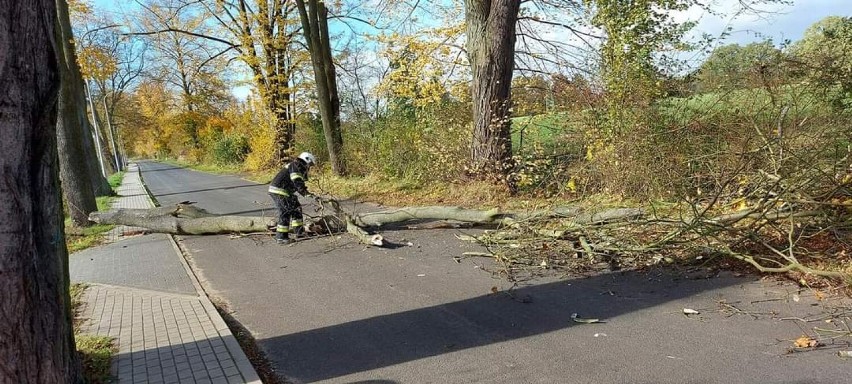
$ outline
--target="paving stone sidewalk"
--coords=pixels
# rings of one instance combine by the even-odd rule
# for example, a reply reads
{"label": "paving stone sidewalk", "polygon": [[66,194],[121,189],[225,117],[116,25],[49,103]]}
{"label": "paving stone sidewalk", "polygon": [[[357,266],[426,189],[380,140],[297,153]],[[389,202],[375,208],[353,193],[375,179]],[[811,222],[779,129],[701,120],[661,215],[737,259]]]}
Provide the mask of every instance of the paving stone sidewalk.
{"label": "paving stone sidewalk", "polygon": [[[152,383],[260,383],[258,376],[223,320],[204,293],[170,237],[161,234],[141,235],[141,228],[117,227],[108,235],[109,239],[118,242],[76,253],[70,257],[71,280],[75,282],[86,282],[90,284],[83,297],[82,317],[87,319],[83,324],[83,333],[115,337],[118,352],[112,362],[112,375],[119,384]],[[144,189],[136,164],[131,164],[126,173],[113,208],[149,208],[155,206]]]}
{"label": "paving stone sidewalk", "polygon": [[[118,199],[113,202],[112,207],[114,209],[130,208],[131,209],[144,209],[156,207],[154,203],[148,194],[141,179],[140,173],[136,164],[129,164],[123,178],[122,183],[117,190]],[[144,233],[144,228],[124,226],[118,226],[107,233],[107,241],[114,242],[128,236],[134,236]]]}

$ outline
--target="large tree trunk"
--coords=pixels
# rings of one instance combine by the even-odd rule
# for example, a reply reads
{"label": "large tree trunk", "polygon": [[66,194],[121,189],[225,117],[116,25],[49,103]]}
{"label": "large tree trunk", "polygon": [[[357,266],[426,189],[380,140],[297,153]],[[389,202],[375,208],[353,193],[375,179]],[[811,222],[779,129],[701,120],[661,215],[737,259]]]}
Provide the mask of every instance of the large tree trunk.
{"label": "large tree trunk", "polygon": [[79,368],[76,357],[71,319],[68,272],[58,175],[58,158],[56,144],[56,103],[60,83],[55,40],[56,0],[0,0],[0,90],[0,181],[0,293],[0,383],[80,383]]}
{"label": "large tree trunk", "polygon": [[296,0],[300,15],[303,33],[311,56],[317,92],[318,103],[328,150],[332,171],[339,176],[345,175],[346,171],[342,154],[343,142],[340,124],[340,104],[336,80],[336,74],[331,52],[328,28],[328,10],[323,1],[308,0],[307,5],[304,0]]}
{"label": "large tree trunk", "polygon": [[61,84],[58,107],[59,113],[57,124],[57,140],[62,188],[70,218],[76,227],[89,225],[88,214],[97,210],[94,191],[90,178],[88,161],[83,144],[83,126],[86,122],[86,114],[80,115],[81,110],[78,105],[86,101],[78,98],[82,94],[81,89],[74,88],[81,83],[74,76],[80,76],[75,52],[71,42],[73,38],[66,0],[56,0],[58,21],[56,25],[56,38],[59,45],[59,53],[58,58]]}
{"label": "large tree trunk", "polygon": [[[83,126],[83,137],[84,150],[88,159],[90,179],[92,182],[93,191],[96,196],[108,196],[114,194],[105,176],[106,170],[101,164],[100,156],[97,151],[95,145],[95,138],[94,129],[87,118]],[[85,117],[87,113],[87,106],[85,104],[77,106]],[[85,91],[81,96],[85,101]]]}
{"label": "large tree trunk", "polygon": [[116,171],[112,165],[111,156],[105,143],[102,129],[102,125],[94,100],[89,82],[84,80],[85,88],[92,120],[92,129],[94,133],[94,144],[96,152],[99,157],[99,161],[102,171],[105,176],[115,173]]}
{"label": "large tree trunk", "polygon": [[[76,52],[71,41],[73,35],[66,1],[63,0],[64,10],[57,1],[59,24],[63,34],[68,34],[58,42],[64,54],[65,63],[60,65],[60,69],[64,72],[62,81],[63,87],[60,99],[60,116],[71,114],[78,116],[80,126],[79,139],[81,143],[83,153],[80,162],[85,163],[88,176],[88,183],[95,196],[107,196],[113,193],[99,163],[99,155],[95,152],[95,148],[92,128],[87,116],[87,102],[84,81],[77,62]],[[67,99],[69,104],[63,104],[63,98]],[[70,108],[77,109],[71,113]],[[63,128],[59,127],[60,135]],[[60,146],[60,156],[63,151]],[[62,179],[66,184],[64,175]],[[63,124],[62,119],[59,124]]]}
{"label": "large tree trunk", "polygon": [[107,124],[107,130],[109,134],[109,138],[112,150],[113,157],[114,161],[115,170],[119,171],[123,170],[122,166],[122,162],[120,158],[119,149],[117,142],[117,133],[114,128],[112,122],[112,115],[106,101],[106,97],[104,97],[103,100],[104,113]]}
{"label": "large tree trunk", "polygon": [[[293,145],[295,130],[295,123],[293,113],[293,109],[290,92],[276,92],[277,96],[271,97],[269,103],[276,120],[275,131],[275,143],[276,151],[275,161],[277,165],[283,165],[291,155]],[[289,82],[284,82],[283,87],[289,88]],[[281,104],[279,100],[285,100]]]}
{"label": "large tree trunk", "polygon": [[[594,225],[607,222],[628,220],[643,216],[645,210],[630,208],[618,208],[595,212],[590,212],[573,207],[511,212],[501,211],[497,209],[481,210],[444,206],[409,207],[376,212],[354,213],[343,209],[336,200],[323,200],[323,206],[334,213],[306,221],[307,226],[313,233],[348,232],[365,244],[383,246],[383,238],[379,235],[370,234],[363,228],[373,228],[397,226],[405,223],[423,221],[448,221],[493,227],[523,228],[529,222],[552,219],[567,220],[564,226],[581,225]],[[150,209],[122,209],[105,212],[95,212],[90,215],[91,220],[98,223],[124,225],[147,228],[153,232],[196,235],[263,232],[275,225],[275,219],[269,217],[223,216],[211,214],[194,206],[180,204],[173,207],[161,207]],[[539,233],[543,235],[558,238],[565,234],[565,230],[547,230]]]}
{"label": "large tree trunk", "polygon": [[467,33],[467,52],[472,70],[473,129],[472,148],[472,171],[480,174],[496,176],[513,186],[508,176],[512,166],[511,123],[511,99],[510,94],[514,62],[515,33],[520,1],[514,0],[465,0]]}

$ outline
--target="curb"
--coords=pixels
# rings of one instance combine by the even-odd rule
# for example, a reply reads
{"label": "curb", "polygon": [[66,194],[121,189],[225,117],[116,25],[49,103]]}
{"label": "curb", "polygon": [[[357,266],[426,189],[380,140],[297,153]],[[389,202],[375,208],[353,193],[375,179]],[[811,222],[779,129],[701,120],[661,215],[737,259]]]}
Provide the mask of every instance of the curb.
{"label": "curb", "polygon": [[[174,235],[169,234],[168,237],[186,273],[193,285],[201,303],[212,322],[225,343],[226,348],[233,359],[237,368],[247,384],[263,384],[256,371],[240,346],[237,340],[207,295],[196,275],[186,260],[182,251],[177,243]],[[157,207],[156,201],[145,184],[141,174],[141,168],[139,168],[137,162],[137,171],[150,201]]]}

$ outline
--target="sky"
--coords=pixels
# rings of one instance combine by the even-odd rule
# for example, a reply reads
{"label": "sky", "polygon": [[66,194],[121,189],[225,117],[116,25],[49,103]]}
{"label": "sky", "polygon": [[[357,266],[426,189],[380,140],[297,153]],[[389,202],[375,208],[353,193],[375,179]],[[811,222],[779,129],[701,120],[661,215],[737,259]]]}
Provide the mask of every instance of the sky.
{"label": "sky", "polygon": [[[712,35],[719,35],[729,24],[732,28],[732,33],[727,42],[741,44],[764,40],[760,35],[770,38],[777,44],[787,39],[795,41],[801,38],[807,27],[827,16],[835,15],[840,16],[852,16],[852,0],[795,0],[792,5],[777,4],[758,7],[770,13],[759,18],[752,15],[745,15],[735,19],[715,17],[694,8],[686,13],[687,19],[700,21],[695,32],[706,32]],[[720,9],[733,9],[739,0],[714,0]]]}
{"label": "sky", "polygon": [[[755,32],[760,32],[776,41],[781,41],[785,39],[796,40],[800,38],[807,27],[817,21],[829,15],[852,16],[852,0],[794,0],[792,6],[782,5],[765,6],[760,9],[776,12],[765,18],[743,17],[732,21],[707,15],[696,9],[687,12],[688,19],[701,21],[696,30],[713,34],[718,34],[730,23],[735,32],[731,37],[731,42],[744,43],[761,40],[755,36]],[[133,1],[123,0],[94,0],[97,8],[117,12],[123,9],[134,8]],[[739,0],[712,0],[721,9],[731,9]]]}
{"label": "sky", "polygon": [[[693,36],[700,36],[704,33],[718,37],[727,27],[731,26],[731,33],[722,43],[732,43],[745,44],[769,38],[777,45],[787,40],[795,41],[801,38],[807,27],[827,16],[852,16],[852,0],[793,0],[791,5],[776,4],[759,7],[763,11],[769,11],[761,16],[745,15],[735,18],[710,15],[699,9],[694,8],[674,16],[681,21],[689,20],[698,22],[697,26],[692,32]],[[136,8],[134,2],[127,0],[92,0],[98,9],[114,12]],[[715,9],[726,10],[733,10],[740,0],[712,0]],[[236,97],[244,99],[249,91],[247,87],[238,87],[233,90]]]}

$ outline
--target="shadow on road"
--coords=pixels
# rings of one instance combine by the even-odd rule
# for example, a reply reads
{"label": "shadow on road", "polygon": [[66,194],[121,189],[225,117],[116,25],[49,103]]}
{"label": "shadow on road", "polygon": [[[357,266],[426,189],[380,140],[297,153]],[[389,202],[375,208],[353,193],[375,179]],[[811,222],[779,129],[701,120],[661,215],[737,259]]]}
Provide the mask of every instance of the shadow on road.
{"label": "shadow on road", "polygon": [[169,171],[173,170],[186,169],[190,169],[186,167],[177,166],[165,165],[161,163],[155,163],[149,160],[145,160],[137,162],[137,164],[141,164],[146,163],[156,164],[156,167],[151,167],[144,169],[144,173],[152,172]]}
{"label": "shadow on road", "polygon": [[453,352],[551,332],[575,326],[595,327],[600,325],[575,323],[571,316],[576,312],[580,317],[611,318],[710,290],[745,283],[748,279],[731,277],[695,280],[682,280],[668,273],[654,275],[638,272],[624,272],[577,280],[569,280],[525,287],[446,304],[348,322],[298,333],[258,340],[261,347],[274,359],[273,363],[285,376],[306,382],[319,381]]}
{"label": "shadow on road", "polygon": [[[211,191],[226,191],[240,188],[259,187],[259,184],[245,184],[241,185],[225,187],[221,186],[212,188],[200,189],[181,191],[169,193],[164,193],[156,194],[158,198],[166,196],[188,194]],[[144,173],[153,172],[161,169],[158,169],[153,171],[145,170]]]}

